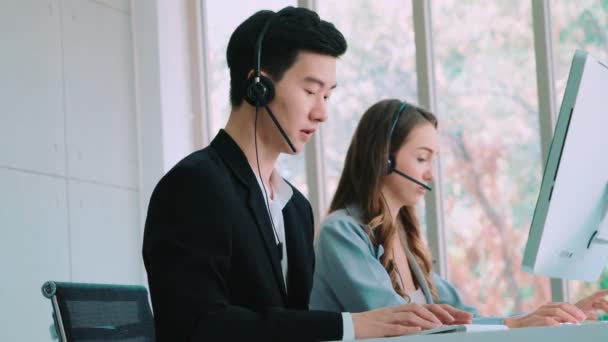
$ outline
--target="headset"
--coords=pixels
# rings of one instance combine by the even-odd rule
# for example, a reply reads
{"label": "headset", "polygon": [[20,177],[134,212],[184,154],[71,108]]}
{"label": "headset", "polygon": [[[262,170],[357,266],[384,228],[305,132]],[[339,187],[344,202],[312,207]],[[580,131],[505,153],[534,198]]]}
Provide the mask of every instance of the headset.
{"label": "headset", "polygon": [[273,99],[275,95],[275,89],[273,81],[261,74],[261,62],[262,44],[264,36],[274,18],[278,17],[278,12],[272,14],[263,27],[257,39],[254,53],[255,61],[255,65],[254,76],[249,78],[245,84],[246,89],[245,96],[245,100],[255,108],[254,139],[258,173],[260,178],[266,204],[267,211],[275,237],[278,242],[277,245],[281,262],[283,259],[283,244],[278,235],[270,210],[268,196],[266,189],[261,176],[257,144],[257,122],[259,107],[265,108],[268,114],[293,152],[297,151],[295,147],[278,121],[268,105]]}
{"label": "headset", "polygon": [[255,61],[255,65],[254,76],[249,78],[246,83],[245,100],[251,105],[256,107],[256,114],[260,106],[261,107],[265,108],[270,117],[293,152],[296,153],[297,151],[295,147],[278,121],[268,105],[273,99],[275,95],[275,88],[272,80],[262,75],[261,74],[261,59],[263,39],[272,21],[278,16],[278,12],[271,15],[271,17],[267,20],[260,33],[257,40],[254,53]]}
{"label": "headset", "polygon": [[403,113],[407,106],[407,102],[403,101],[398,109],[394,114],[391,122],[390,129],[388,133],[388,143],[389,153],[387,165],[387,174],[394,172],[399,175],[423,187],[429,191],[432,191],[432,188],[428,185],[396,169],[396,160],[395,155],[390,153],[391,142],[394,131],[402,113]]}

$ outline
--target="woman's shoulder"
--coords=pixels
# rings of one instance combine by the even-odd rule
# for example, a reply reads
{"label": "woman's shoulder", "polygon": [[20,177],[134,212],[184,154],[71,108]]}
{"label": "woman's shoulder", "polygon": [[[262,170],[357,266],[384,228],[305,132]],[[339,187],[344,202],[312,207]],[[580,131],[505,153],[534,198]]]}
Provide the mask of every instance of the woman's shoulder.
{"label": "woman's shoulder", "polygon": [[346,238],[356,237],[369,243],[369,238],[366,231],[366,227],[356,211],[351,208],[344,208],[332,212],[321,222],[320,226],[319,239],[342,237],[348,237]]}
{"label": "woman's shoulder", "polygon": [[322,258],[332,255],[348,255],[352,258],[369,255],[376,259],[382,256],[384,250],[382,246],[375,246],[370,237],[366,226],[361,220],[358,212],[353,211],[351,207],[334,211],[327,216],[321,223],[320,230],[315,242],[315,251],[317,255]]}
{"label": "woman's shoulder", "polygon": [[354,215],[349,209],[343,208],[332,212],[322,220],[321,224],[320,222],[321,229],[338,230],[345,230],[349,231],[354,230],[362,230],[364,227],[364,225],[359,218]]}

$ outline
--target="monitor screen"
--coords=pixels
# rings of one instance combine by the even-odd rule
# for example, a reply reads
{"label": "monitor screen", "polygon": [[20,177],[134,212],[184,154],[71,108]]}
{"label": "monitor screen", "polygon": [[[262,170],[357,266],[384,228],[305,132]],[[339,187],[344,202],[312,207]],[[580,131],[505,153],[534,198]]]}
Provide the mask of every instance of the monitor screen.
{"label": "monitor screen", "polygon": [[534,213],[523,260],[524,271],[558,278],[597,281],[608,260],[608,221],[607,217],[608,205],[608,63],[598,60],[584,51],[577,50],[573,59],[552,142],[545,166],[542,182]]}

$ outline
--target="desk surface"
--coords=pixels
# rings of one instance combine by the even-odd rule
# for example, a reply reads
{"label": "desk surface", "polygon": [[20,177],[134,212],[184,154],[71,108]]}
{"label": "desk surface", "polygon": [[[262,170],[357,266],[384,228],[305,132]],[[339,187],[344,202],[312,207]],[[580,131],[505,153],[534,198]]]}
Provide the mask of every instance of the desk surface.
{"label": "desk surface", "polygon": [[584,342],[608,342],[608,324],[596,323],[598,324],[569,325],[565,325],[554,327],[543,327],[514,329],[501,331],[495,331],[460,333],[453,333],[430,335],[410,336],[406,336],[365,340],[367,342],[396,342],[400,341],[411,342],[458,342],[462,341],[471,342],[485,342],[489,341],[496,342]]}

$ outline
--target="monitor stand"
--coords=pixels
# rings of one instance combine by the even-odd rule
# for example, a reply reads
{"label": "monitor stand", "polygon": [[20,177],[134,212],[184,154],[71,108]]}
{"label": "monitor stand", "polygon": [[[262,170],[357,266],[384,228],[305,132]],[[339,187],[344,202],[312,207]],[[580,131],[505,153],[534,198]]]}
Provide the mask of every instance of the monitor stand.
{"label": "monitor stand", "polygon": [[589,240],[587,247],[589,249],[593,243],[603,245],[608,245],[608,184],[607,182],[603,195],[603,208],[601,208],[602,218],[598,226],[598,229],[593,232]]}

